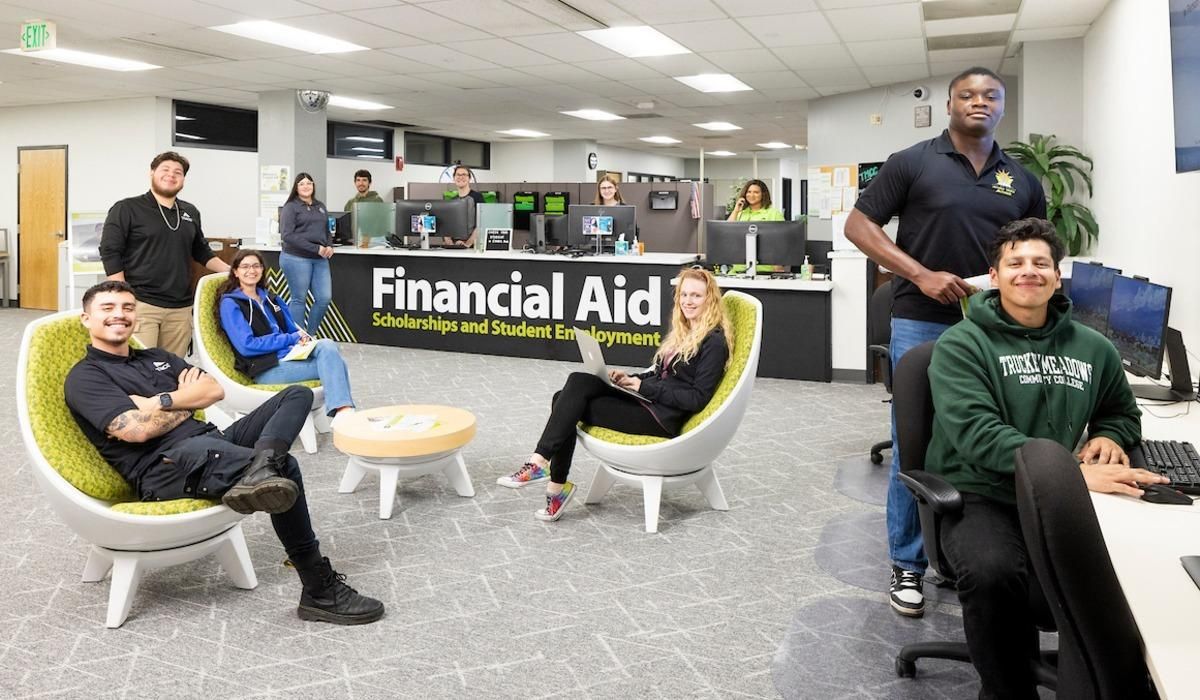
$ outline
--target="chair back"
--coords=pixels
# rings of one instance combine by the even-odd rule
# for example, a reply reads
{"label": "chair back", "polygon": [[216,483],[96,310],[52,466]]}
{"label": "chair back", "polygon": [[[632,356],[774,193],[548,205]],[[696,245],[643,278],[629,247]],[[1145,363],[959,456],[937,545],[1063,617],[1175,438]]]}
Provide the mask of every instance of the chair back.
{"label": "chair back", "polygon": [[221,284],[228,276],[224,273],[215,273],[202,277],[197,283],[193,308],[194,346],[196,357],[202,369],[211,374],[222,384],[230,383],[248,386],[254,383],[253,379],[236,369],[233,348],[220,326],[214,312],[220,301],[216,295]]}
{"label": "chair back", "polygon": [[910,349],[898,362],[893,380],[893,398],[900,455],[900,471],[923,470],[927,448],[931,438],[934,415],[934,406],[928,378],[928,370],[935,343],[930,341]]}
{"label": "chair back", "polygon": [[1059,632],[1058,696],[1064,698],[1092,698],[1102,700],[1136,700],[1155,697],[1144,660],[1141,638],[1113,568],[1088,490],[1075,458],[1066,449],[1050,440],[1032,440],[1017,451],[1015,465],[1016,498],[1019,517],[1030,560]]}
{"label": "chair back", "polygon": [[891,314],[894,280],[890,280],[875,289],[870,300],[868,308],[868,350],[874,355],[884,359],[884,366],[883,377],[885,387],[889,392],[893,390],[890,357]]}
{"label": "chair back", "polygon": [[731,354],[726,370],[709,403],[699,412],[689,418],[682,427],[681,436],[716,420],[717,415],[728,412],[736,414],[736,418],[731,417],[735,431],[748,405],[748,398],[753,386],[760,355],[762,332],[762,305],[759,300],[747,294],[731,290],[723,293],[722,300],[733,334]]}

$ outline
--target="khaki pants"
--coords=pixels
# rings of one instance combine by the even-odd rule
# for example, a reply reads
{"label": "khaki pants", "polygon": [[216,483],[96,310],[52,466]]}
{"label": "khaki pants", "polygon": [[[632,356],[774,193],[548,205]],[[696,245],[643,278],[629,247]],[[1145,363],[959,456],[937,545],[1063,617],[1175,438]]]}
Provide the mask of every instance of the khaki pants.
{"label": "khaki pants", "polygon": [[181,357],[186,357],[192,336],[192,307],[176,308],[159,307],[137,301],[137,321],[134,334],[146,347],[159,347]]}

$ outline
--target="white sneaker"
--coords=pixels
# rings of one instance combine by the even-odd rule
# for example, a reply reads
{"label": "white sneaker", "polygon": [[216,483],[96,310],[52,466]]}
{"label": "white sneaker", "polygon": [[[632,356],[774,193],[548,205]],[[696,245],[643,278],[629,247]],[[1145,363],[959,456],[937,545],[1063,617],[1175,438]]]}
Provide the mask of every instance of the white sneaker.
{"label": "white sneaker", "polygon": [[891,606],[897,613],[909,617],[923,617],[925,605],[922,587],[923,583],[923,575],[893,565],[892,569],[889,598]]}

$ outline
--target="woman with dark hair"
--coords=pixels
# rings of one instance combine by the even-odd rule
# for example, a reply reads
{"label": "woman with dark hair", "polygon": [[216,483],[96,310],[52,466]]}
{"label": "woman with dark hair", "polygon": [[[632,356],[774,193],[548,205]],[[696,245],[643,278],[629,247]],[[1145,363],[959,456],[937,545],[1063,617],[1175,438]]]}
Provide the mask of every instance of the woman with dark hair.
{"label": "woman with dark hair", "polygon": [[[280,264],[288,283],[290,294],[289,309],[293,319],[311,335],[317,335],[322,320],[332,299],[332,287],[329,259],[334,253],[329,228],[328,215],[325,205],[315,198],[315,182],[310,174],[302,172],[297,175],[288,198],[281,212],[280,225],[282,245]],[[306,298],[311,289],[313,304],[305,321]]]}
{"label": "woman with dark hair", "polygon": [[[317,340],[295,323],[287,305],[277,296],[267,290],[264,281],[264,266],[259,252],[243,248],[234,256],[227,279],[218,290],[219,303],[215,309],[217,321],[233,347],[237,369],[262,384],[287,384],[316,379],[320,380],[324,389],[326,414],[332,416],[355,407],[350,392],[348,370],[335,342],[327,339]],[[283,360],[295,346],[316,343],[311,353],[306,359]]]}
{"label": "woman with dark hair", "polygon": [[628,433],[671,438],[678,435],[686,421],[710,402],[723,377],[732,353],[732,332],[715,278],[707,271],[698,267],[682,270],[677,278],[670,330],[654,357],[654,364],[646,371],[631,375],[618,370],[609,370],[612,383],[641,394],[643,401],[611,387],[597,376],[577,371],[569,376],[564,388],[553,396],[551,413],[537,446],[520,470],[497,479],[498,484],[512,489],[547,481],[546,508],[533,513],[538,520],[557,521],[573,494],[576,486],[567,480],[576,443],[576,424],[581,422]]}
{"label": "woman with dark hair", "polygon": [[738,197],[734,208],[727,220],[732,221],[784,221],[784,216],[779,210],[771,207],[771,199],[769,191],[765,183],[758,179],[751,179],[745,183]]}
{"label": "woman with dark hair", "polygon": [[592,205],[606,205],[608,206],[625,204],[621,195],[618,183],[609,175],[607,174],[598,181],[596,195],[593,201]]}

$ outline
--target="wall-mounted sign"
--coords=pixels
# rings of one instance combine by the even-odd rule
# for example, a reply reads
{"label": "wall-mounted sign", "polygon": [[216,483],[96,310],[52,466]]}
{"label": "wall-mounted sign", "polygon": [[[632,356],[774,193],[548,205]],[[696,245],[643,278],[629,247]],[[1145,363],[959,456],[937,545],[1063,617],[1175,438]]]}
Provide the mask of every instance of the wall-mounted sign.
{"label": "wall-mounted sign", "polygon": [[919,105],[914,108],[914,127],[918,128],[931,127],[931,105]]}
{"label": "wall-mounted sign", "polygon": [[23,23],[20,38],[20,50],[25,51],[36,51],[47,50],[56,48],[57,29],[54,21],[36,20]]}
{"label": "wall-mounted sign", "polygon": [[595,170],[598,165],[598,155],[594,152],[589,152],[587,158],[587,165],[590,170]]}
{"label": "wall-mounted sign", "polygon": [[512,229],[506,228],[488,228],[485,232],[485,249],[488,251],[510,251],[512,240]]}

